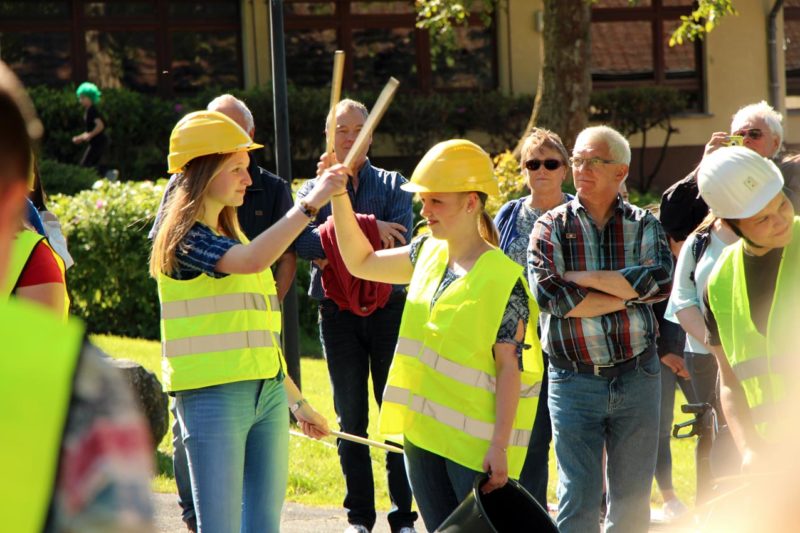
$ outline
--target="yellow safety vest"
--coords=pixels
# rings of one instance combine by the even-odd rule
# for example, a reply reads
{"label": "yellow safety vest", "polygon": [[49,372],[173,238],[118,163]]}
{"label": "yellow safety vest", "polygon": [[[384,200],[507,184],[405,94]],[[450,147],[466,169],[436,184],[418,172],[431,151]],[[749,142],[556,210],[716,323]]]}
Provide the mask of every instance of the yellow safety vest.
{"label": "yellow safety vest", "polygon": [[767,433],[766,425],[772,406],[784,397],[786,383],[782,375],[788,370],[797,371],[800,360],[794,333],[797,331],[797,303],[800,299],[800,218],[795,217],[792,229],[793,235],[792,241],[783,251],[778,273],[773,301],[768,319],[766,336],[761,334],[752,321],[743,259],[745,243],[741,240],[724,250],[709,278],[708,287],[709,304],[717,324],[724,351],[733,371],[742,385],[755,422],[761,433]]}
{"label": "yellow safety vest", "polygon": [[65,323],[52,313],[23,300],[13,299],[0,303],[0,336],[2,343],[0,354],[0,456],[0,507],[4,531],[24,533],[42,532],[51,502],[58,469],[62,438],[72,391],[72,385],[83,336],[83,325],[74,318]]}
{"label": "yellow safety vest", "polygon": [[[484,253],[466,275],[453,282],[441,295],[431,309],[431,302],[445,272],[448,256],[446,243],[429,237],[421,247],[410,285],[400,328],[398,343],[384,393],[379,420],[379,431],[385,438],[399,442],[406,438],[415,445],[479,472],[493,434],[496,411],[496,368],[492,350],[513,286],[520,280],[527,286],[521,267],[497,249]],[[525,340],[532,347],[523,351],[523,368],[518,406],[508,449],[509,476],[518,477],[524,461],[536,411],[543,370],[540,345],[535,331],[539,309],[528,292],[531,313]]]}
{"label": "yellow safety vest", "polygon": [[175,280],[161,273],[157,281],[161,306],[162,382],[164,390],[169,392],[192,389],[240,381],[273,378],[285,366],[280,345],[281,315],[275,282],[270,269],[258,274],[232,274],[222,278],[213,278],[205,274],[189,280]]}
{"label": "yellow safety vest", "polygon": [[5,300],[12,294],[20,277],[28,262],[33,251],[39,242],[44,242],[54,257],[64,280],[64,298],[65,302],[63,319],[66,321],[69,315],[69,307],[70,301],[66,288],[65,265],[63,260],[53,249],[45,237],[33,231],[23,229],[17,235],[13,244],[11,254],[11,259],[9,263],[9,269],[0,299]]}

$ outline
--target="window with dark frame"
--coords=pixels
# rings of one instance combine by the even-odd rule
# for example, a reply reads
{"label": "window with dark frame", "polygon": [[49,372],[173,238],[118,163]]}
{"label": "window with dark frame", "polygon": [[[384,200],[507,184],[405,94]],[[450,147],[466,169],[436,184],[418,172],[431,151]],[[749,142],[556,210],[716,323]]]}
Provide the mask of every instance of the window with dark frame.
{"label": "window with dark frame", "polygon": [[783,11],[784,27],[784,51],[786,82],[786,94],[790,96],[800,96],[800,0],[785,0]]}
{"label": "window with dark frame", "polygon": [[432,59],[430,41],[427,31],[416,28],[416,16],[413,0],[285,0],[285,17],[287,72],[289,81],[298,85],[324,87],[330,84],[333,52],[339,48],[347,53],[343,85],[344,89],[378,89],[384,85],[389,76],[396,76],[405,86],[424,92],[462,90],[489,90],[497,88],[496,41],[494,27],[485,28],[479,15],[473,13],[468,25],[455,31],[458,48],[449,62],[442,57]]}
{"label": "window with dark frame", "polygon": [[43,84],[58,87],[90,80],[105,88],[125,87],[139,92],[156,93],[166,97],[191,93],[210,86],[239,89],[243,84],[240,1],[236,0],[67,0],[53,1],[7,0],[0,2],[0,55],[27,85]]}
{"label": "window with dark frame", "polygon": [[632,7],[628,0],[597,0],[593,6],[591,31],[592,47],[592,73],[593,91],[623,87],[650,86],[663,86],[674,87],[687,97],[687,111],[701,112],[705,110],[702,41],[690,42],[670,47],[669,42],[672,33],[680,23],[680,16],[690,14],[694,4],[693,0],[641,0]]}

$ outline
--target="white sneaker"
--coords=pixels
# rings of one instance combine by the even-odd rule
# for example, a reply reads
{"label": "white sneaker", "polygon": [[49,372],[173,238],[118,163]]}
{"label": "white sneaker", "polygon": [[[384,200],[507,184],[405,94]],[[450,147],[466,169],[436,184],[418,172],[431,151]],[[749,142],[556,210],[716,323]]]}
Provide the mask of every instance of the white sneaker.
{"label": "white sneaker", "polygon": [[688,511],[687,507],[676,497],[665,502],[662,507],[663,521],[669,522],[679,518]]}
{"label": "white sneaker", "polygon": [[370,533],[369,528],[368,530],[365,526],[358,524],[350,524],[346,529],[344,533]]}
{"label": "white sneaker", "polygon": [[415,529],[412,527],[403,527],[396,533],[417,533]]}

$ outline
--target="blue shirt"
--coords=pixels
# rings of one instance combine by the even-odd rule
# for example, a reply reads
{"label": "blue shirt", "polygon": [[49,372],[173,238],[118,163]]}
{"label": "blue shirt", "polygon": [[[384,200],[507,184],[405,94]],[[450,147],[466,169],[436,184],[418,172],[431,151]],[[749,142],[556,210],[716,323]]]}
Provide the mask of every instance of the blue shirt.
{"label": "blue shirt", "polygon": [[[412,203],[412,193],[404,191],[399,187],[407,181],[399,172],[388,171],[375,167],[367,160],[358,174],[358,189],[354,192],[352,182],[348,183],[347,188],[355,213],[371,214],[381,221],[400,223],[406,229],[406,243],[410,242],[413,218]],[[324,223],[332,213],[330,203],[320,209],[318,215],[303,231],[295,242],[295,248],[299,257],[309,260],[326,258],[319,235],[319,226]],[[321,281],[321,270],[312,262],[309,295],[316,300],[325,299]],[[316,182],[316,178],[307,181],[297,193],[298,200],[304,198],[312,189]],[[395,290],[402,290],[402,286],[395,286]]]}

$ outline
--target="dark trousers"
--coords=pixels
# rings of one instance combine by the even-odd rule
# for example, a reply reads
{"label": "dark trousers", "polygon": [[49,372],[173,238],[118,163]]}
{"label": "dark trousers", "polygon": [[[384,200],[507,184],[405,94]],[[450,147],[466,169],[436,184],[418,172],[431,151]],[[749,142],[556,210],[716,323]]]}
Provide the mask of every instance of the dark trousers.
{"label": "dark trousers", "polygon": [[108,143],[106,139],[93,143],[89,143],[83,154],[79,165],[85,167],[91,167],[96,169],[98,173],[102,173],[100,165],[100,161],[106,149]]}
{"label": "dark trousers", "polygon": [[550,445],[552,438],[552,431],[550,413],[548,406],[548,355],[542,352],[544,370],[536,413],[526,456],[520,476],[519,482],[540,504],[543,508],[547,508],[548,466]]}
{"label": "dark trousers", "polygon": [[[320,335],[329,372],[338,422],[343,432],[366,437],[369,417],[368,379],[371,374],[375,401],[380,405],[397,340],[405,300],[404,293],[394,293],[384,308],[377,310],[367,317],[361,317],[348,311],[341,311],[333,301],[325,300],[320,303],[319,310]],[[344,505],[348,512],[348,523],[366,526],[371,531],[376,519],[372,466],[368,447],[339,439],[338,451],[346,485]],[[393,532],[403,527],[412,526],[418,515],[411,511],[412,497],[402,454],[386,452],[386,461],[389,495],[393,505],[387,519]]]}

